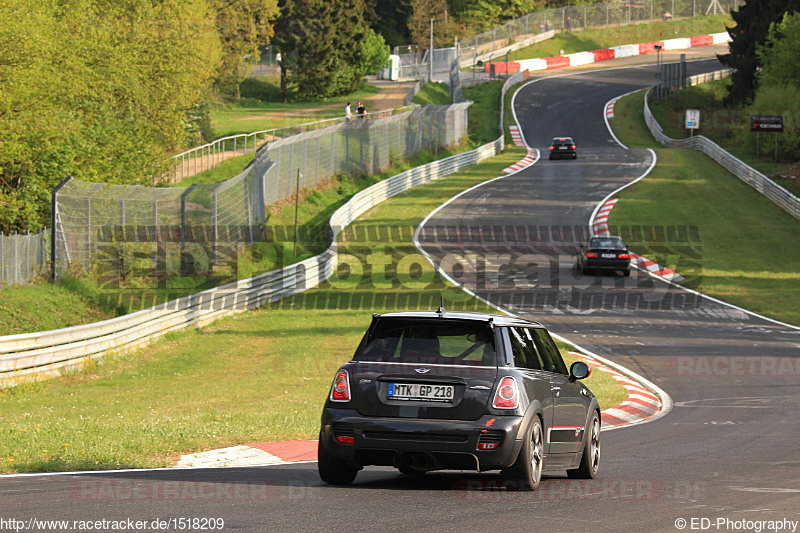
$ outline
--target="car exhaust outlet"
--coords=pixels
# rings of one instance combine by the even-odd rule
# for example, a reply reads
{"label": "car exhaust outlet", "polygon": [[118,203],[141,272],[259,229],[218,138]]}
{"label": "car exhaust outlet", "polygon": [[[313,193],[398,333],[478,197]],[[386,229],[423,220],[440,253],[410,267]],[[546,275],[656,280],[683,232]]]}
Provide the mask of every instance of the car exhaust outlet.
{"label": "car exhaust outlet", "polygon": [[399,452],[395,461],[398,466],[403,466],[412,468],[423,471],[434,470],[436,467],[436,461],[432,454],[425,452]]}

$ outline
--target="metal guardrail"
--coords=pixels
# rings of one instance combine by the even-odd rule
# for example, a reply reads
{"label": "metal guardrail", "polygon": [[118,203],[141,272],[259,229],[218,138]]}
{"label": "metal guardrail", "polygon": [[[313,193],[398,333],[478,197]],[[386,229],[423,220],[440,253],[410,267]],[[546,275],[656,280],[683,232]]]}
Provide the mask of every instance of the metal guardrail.
{"label": "metal guardrail", "polygon": [[[705,136],[699,135],[684,139],[673,139],[667,136],[653,115],[648,104],[648,100],[651,93],[651,89],[646,92],[644,103],[644,116],[648,127],[656,140],[669,148],[691,149],[700,150],[740,179],[768,198],[795,218],[800,219],[800,199],[760,172],[738,159]],[[692,85],[714,79],[721,79],[722,71],[706,74],[705,78],[696,76]]]}
{"label": "metal guardrail", "polygon": [[504,147],[503,122],[504,97],[509,88],[525,78],[524,72],[508,78],[503,87],[500,105],[500,137],[476,149],[411,169],[375,184],[357,193],[331,216],[329,223],[333,243],[321,254],[292,265],[176,300],[128,315],[91,324],[50,331],[22,334],[0,337],[0,387],[12,385],[20,381],[57,375],[64,369],[79,366],[87,361],[100,358],[107,354],[131,351],[171,332],[191,327],[200,327],[222,317],[253,309],[312,288],[328,278],[335,271],[337,264],[337,235],[363,213],[383,201],[417,186],[440,179],[501,152]]}

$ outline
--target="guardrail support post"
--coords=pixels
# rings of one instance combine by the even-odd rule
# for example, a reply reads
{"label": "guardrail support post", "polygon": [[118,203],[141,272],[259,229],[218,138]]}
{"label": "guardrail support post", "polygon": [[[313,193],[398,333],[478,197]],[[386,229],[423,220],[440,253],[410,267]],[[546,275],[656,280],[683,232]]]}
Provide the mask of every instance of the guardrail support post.
{"label": "guardrail support post", "polygon": [[67,175],[51,193],[51,273],[50,277],[51,281],[56,281],[57,243],[57,216],[58,206],[57,197],[58,193],[69,181],[73,179],[71,175]]}
{"label": "guardrail support post", "polygon": [[189,186],[181,196],[181,233],[180,256],[180,275],[185,277],[187,268],[185,249],[186,251],[186,198],[196,186],[196,184]]}

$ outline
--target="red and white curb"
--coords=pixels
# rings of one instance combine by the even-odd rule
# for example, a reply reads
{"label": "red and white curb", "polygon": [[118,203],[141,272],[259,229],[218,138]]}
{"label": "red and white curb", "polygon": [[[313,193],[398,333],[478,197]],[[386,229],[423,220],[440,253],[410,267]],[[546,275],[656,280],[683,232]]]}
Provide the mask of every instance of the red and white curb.
{"label": "red and white curb", "polygon": [[596,50],[551,57],[529,59],[516,61],[520,71],[528,70],[533,71],[580,66],[602,61],[621,58],[656,53],[656,45],[660,45],[663,51],[678,50],[710,45],[725,44],[731,41],[728,32],[720,33],[691,37],[668,39],[668,40],[631,44]]}
{"label": "red and white curb", "polygon": [[573,355],[583,360],[595,368],[609,374],[617,380],[628,392],[628,398],[618,405],[602,410],[601,415],[602,425],[604,429],[620,427],[640,423],[658,414],[663,409],[663,404],[657,395],[647,389],[639,383],[615,370],[584,354],[572,351]]}
{"label": "red and white curb", "polygon": [[[652,273],[667,280],[678,283],[686,279],[669,268],[660,265],[651,260],[631,252],[631,261],[633,265],[639,268]],[[618,198],[613,198],[604,202],[597,212],[595,217],[592,221],[592,230],[594,235],[610,235],[607,222],[609,214],[617,202]]]}
{"label": "red and white curb", "polygon": [[312,461],[317,461],[317,440],[306,440],[304,441],[289,441],[262,443],[236,446],[196,453],[181,456],[173,467],[181,468],[236,467],[273,465]]}
{"label": "red and white curb", "polygon": [[517,172],[534,164],[539,158],[538,154],[538,150],[527,148],[527,155],[523,159],[516,163],[502,170],[502,174],[503,173],[507,174]]}
{"label": "red and white curb", "polygon": [[620,96],[613,99],[606,104],[605,112],[607,119],[613,119],[615,116],[614,109],[617,101],[623,97]]}
{"label": "red and white curb", "polygon": [[[539,152],[535,149],[528,148],[527,149],[527,154],[523,159],[512,165],[502,170],[502,173],[508,174],[517,172],[534,164],[539,158]],[[515,146],[527,147],[519,127],[515,125],[509,125],[509,131]]]}
{"label": "red and white curb", "polygon": [[611,211],[618,200],[617,197],[606,201],[597,212],[595,217],[592,222],[592,230],[594,235],[610,235],[607,223],[608,217]]}
{"label": "red and white curb", "polygon": [[514,145],[523,147],[526,146],[522,137],[519,127],[515,125],[509,126],[509,131],[513,141]]}

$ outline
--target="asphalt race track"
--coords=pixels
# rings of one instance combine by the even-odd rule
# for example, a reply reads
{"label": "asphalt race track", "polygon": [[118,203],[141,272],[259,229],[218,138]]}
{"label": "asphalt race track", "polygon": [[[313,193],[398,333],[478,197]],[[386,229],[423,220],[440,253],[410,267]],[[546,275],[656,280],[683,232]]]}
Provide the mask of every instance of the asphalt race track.
{"label": "asphalt race track", "polygon": [[[696,295],[634,270],[630,276],[581,276],[574,268],[576,237],[584,231],[593,210],[609,193],[642,175],[652,164],[651,151],[623,150],[610,136],[603,119],[603,105],[611,98],[653,83],[652,65],[612,70],[566,73],[528,83],[516,96],[515,110],[528,145],[545,151],[545,158],[521,172],[474,189],[443,208],[427,224],[423,236],[422,246],[450,275],[483,298],[548,326],[551,330],[648,378],[670,394],[675,404],[671,413],[655,422],[603,433],[601,471],[597,480],[579,481],[560,476],[546,478],[536,494],[498,490],[498,477],[492,474],[430,473],[420,477],[402,476],[393,469],[369,468],[359,474],[354,485],[344,488],[322,485],[314,463],[262,468],[151,471],[0,478],[0,518],[88,520],[196,518],[224,518],[225,530],[282,531],[364,530],[389,531],[670,531],[693,530],[724,531],[756,531],[745,522],[800,519],[800,332]],[[659,246],[673,246],[691,259],[676,268],[694,286],[702,280],[702,247],[711,245],[690,228],[676,228],[655,242],[641,238],[631,246],[643,255]],[[578,160],[548,161],[545,148],[556,135],[571,135],[578,143]],[[721,68],[715,60],[689,63],[690,74]],[[474,232],[446,232],[446,228],[484,228]],[[717,519],[732,521],[717,527]]]}

